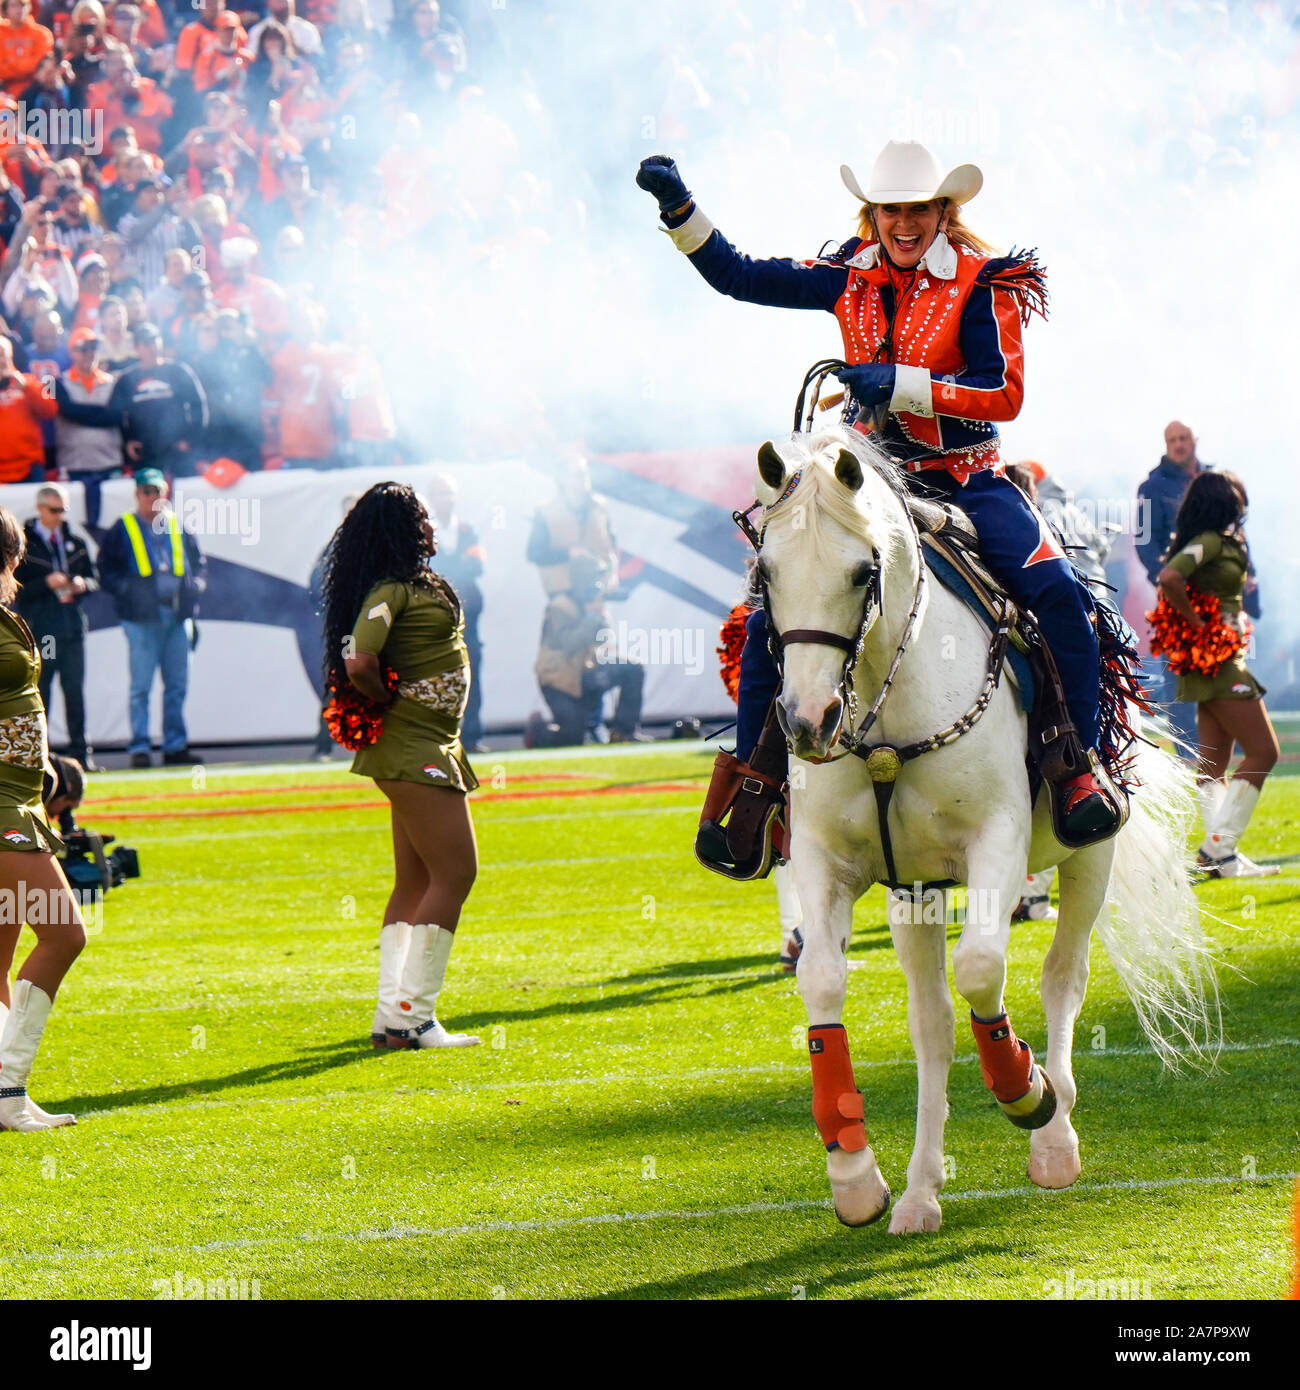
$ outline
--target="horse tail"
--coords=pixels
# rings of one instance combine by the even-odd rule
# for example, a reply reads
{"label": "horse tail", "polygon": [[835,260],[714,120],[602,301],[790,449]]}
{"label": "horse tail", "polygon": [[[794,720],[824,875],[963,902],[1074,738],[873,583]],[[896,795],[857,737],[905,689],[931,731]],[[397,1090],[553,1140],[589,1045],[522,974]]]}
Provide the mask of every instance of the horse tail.
{"label": "horse tail", "polygon": [[1191,886],[1191,863],[1187,848],[1195,812],[1194,775],[1182,761],[1150,745],[1139,748],[1133,771],[1140,784],[1132,799],[1130,817],[1116,839],[1114,862],[1106,900],[1096,929],[1137,1013],[1143,1032],[1166,1067],[1176,1071],[1183,1060],[1212,1067],[1222,1044],[1222,1020],[1215,960],[1204,933],[1200,908]]}

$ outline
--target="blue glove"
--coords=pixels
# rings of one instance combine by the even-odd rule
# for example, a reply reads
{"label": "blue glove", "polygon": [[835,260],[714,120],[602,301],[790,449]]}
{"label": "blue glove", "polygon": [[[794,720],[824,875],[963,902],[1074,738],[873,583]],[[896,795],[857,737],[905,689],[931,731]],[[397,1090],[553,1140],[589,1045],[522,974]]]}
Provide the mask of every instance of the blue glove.
{"label": "blue glove", "polygon": [[668,212],[691,200],[692,194],[685,186],[675,163],[669,156],[654,155],[642,160],[636,178],[637,185],[656,196],[661,212]]}
{"label": "blue glove", "polygon": [[888,363],[869,363],[847,367],[834,373],[840,382],[845,385],[863,409],[869,409],[889,403],[895,388],[895,366]]}

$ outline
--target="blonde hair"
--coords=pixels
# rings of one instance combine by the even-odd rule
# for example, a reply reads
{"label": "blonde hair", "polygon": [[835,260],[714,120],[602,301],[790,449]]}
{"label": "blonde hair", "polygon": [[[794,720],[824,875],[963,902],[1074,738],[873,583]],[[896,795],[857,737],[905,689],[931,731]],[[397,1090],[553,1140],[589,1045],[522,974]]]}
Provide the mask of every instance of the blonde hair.
{"label": "blonde hair", "polygon": [[[949,242],[954,246],[968,249],[980,255],[993,255],[997,250],[968,228],[962,220],[960,206],[947,199],[942,199],[940,221],[947,215],[946,234]],[[872,216],[872,203],[862,203],[858,221],[858,234],[864,241],[876,243],[879,239]]]}

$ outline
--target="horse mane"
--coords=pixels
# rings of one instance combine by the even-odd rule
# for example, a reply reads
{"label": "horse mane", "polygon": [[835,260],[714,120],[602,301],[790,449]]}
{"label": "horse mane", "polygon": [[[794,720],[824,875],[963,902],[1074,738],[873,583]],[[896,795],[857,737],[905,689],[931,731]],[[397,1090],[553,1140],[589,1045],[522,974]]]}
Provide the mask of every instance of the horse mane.
{"label": "horse mane", "polygon": [[[896,554],[908,541],[903,506],[896,494],[903,488],[899,469],[886,452],[859,431],[837,426],[811,433],[801,432],[791,435],[783,455],[790,470],[803,474],[791,493],[766,511],[765,521],[778,520],[798,505],[806,508],[806,527],[815,543],[821,541],[823,521],[833,521],[852,535],[868,541],[884,556]],[[834,476],[834,463],[841,449],[851,451],[862,466],[865,484],[857,493],[848,491]],[[893,508],[872,505],[884,496],[893,499]]]}

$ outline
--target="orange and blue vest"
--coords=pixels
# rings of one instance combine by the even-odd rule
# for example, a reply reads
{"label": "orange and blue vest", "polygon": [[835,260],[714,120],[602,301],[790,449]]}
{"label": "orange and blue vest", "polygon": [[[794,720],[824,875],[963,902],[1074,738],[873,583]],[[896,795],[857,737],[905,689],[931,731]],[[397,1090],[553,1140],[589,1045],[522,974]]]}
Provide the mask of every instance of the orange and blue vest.
{"label": "orange and blue vest", "polygon": [[[1016,418],[1023,400],[1022,328],[1032,311],[1045,313],[1046,297],[1042,271],[1032,252],[993,258],[951,245],[941,234],[913,273],[892,272],[882,261],[878,244],[853,238],[831,253],[805,261],[751,258],[740,253],[696,211],[702,223],[692,241],[708,230],[707,238],[687,255],[711,287],[736,299],[776,307],[820,309],[834,314],[840,326],[845,360],[851,364],[881,361],[896,364],[898,382],[879,436],[892,455],[911,469],[943,468],[959,479],[986,468],[1000,469],[997,422]],[[856,427],[871,430],[864,419]]]}

